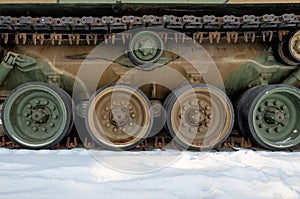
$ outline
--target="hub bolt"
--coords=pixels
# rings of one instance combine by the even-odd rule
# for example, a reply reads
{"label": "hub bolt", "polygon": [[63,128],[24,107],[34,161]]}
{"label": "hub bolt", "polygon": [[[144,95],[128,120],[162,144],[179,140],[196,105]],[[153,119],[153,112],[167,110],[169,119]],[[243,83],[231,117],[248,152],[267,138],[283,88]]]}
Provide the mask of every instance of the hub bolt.
{"label": "hub bolt", "polygon": [[211,105],[210,107],[209,105],[205,107],[205,110],[210,111],[211,109]]}
{"label": "hub bolt", "polygon": [[56,109],[55,106],[51,105],[50,108],[51,111],[54,111]]}
{"label": "hub bolt", "polygon": [[135,112],[134,114],[133,112],[131,115],[132,118],[135,118],[136,116]]}

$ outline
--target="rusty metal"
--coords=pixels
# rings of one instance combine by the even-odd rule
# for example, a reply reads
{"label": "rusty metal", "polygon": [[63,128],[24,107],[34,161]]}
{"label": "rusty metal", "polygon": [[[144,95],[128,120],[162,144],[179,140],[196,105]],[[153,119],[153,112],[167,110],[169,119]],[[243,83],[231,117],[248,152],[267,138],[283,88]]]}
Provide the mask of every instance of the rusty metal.
{"label": "rusty metal", "polygon": [[268,42],[271,42],[273,37],[273,31],[263,31],[262,34],[262,39],[265,43],[266,39]]}
{"label": "rusty metal", "polygon": [[254,32],[244,32],[244,40],[247,44],[249,40],[249,38],[252,43],[254,42],[256,37],[256,33]]}
{"label": "rusty metal", "polygon": [[105,34],[104,36],[104,40],[106,44],[108,44],[108,40],[109,42],[110,40],[113,45],[115,43],[116,35],[114,34]]}
{"label": "rusty metal", "polygon": [[155,137],[154,146],[156,148],[160,148],[160,149],[165,147],[166,145],[165,139],[164,136],[157,136]]}
{"label": "rusty metal", "polygon": [[51,149],[59,149],[61,146],[60,142],[59,144],[58,142],[57,144],[51,147]]}
{"label": "rusty metal", "polygon": [[3,35],[2,33],[2,38],[4,38],[4,44],[7,44],[8,42],[9,37],[8,39],[8,33],[4,33]]}
{"label": "rusty metal", "polygon": [[227,43],[231,43],[232,39],[234,43],[237,43],[238,39],[238,32],[227,32],[226,35],[227,39]]}
{"label": "rusty metal", "polygon": [[78,142],[76,137],[74,136],[72,136],[73,138],[73,140],[71,140],[71,136],[69,136],[68,135],[66,142],[66,147],[69,149],[78,147]]}
{"label": "rusty metal", "polygon": [[240,146],[243,148],[251,148],[252,146],[252,144],[250,138],[246,139],[242,137],[241,139]]}
{"label": "rusty metal", "polygon": [[149,150],[149,145],[147,140],[146,138],[143,142],[136,146],[136,149],[147,150]]}
{"label": "rusty metal", "polygon": [[202,43],[203,39],[203,37],[204,33],[202,32],[198,32],[193,34],[193,38],[194,42],[199,41],[197,42]]}
{"label": "rusty metal", "polygon": [[73,45],[74,40],[75,42],[76,43],[74,44],[79,45],[80,39],[80,34],[68,34],[68,38],[70,46],[71,45]]}
{"label": "rusty metal", "polygon": [[38,40],[39,42],[39,44],[42,45],[44,44],[44,39],[45,41],[44,34],[34,34],[33,33],[32,38],[34,45],[37,45]]}
{"label": "rusty metal", "polygon": [[229,137],[223,144],[224,147],[231,147],[231,148],[235,146],[234,138],[233,137]]}
{"label": "rusty metal", "polygon": [[52,46],[53,45],[55,45],[55,41],[58,41],[58,45],[61,45],[62,43],[62,34],[57,34],[53,33],[55,34],[50,34],[50,38]]}
{"label": "rusty metal", "polygon": [[27,40],[27,36],[26,33],[18,33],[20,34],[16,34],[15,37],[15,43],[18,44],[19,44],[19,40],[21,40],[22,44],[25,45]]}
{"label": "rusty metal", "polygon": [[12,149],[16,149],[20,148],[19,145],[13,142],[5,136],[1,136],[0,141],[1,139],[0,143],[0,147],[4,147]]}
{"label": "rusty metal", "polygon": [[287,30],[281,30],[279,31],[278,32],[278,37],[280,42],[283,41],[283,38],[288,35],[289,31]]}
{"label": "rusty metal", "polygon": [[83,143],[83,144],[85,148],[90,149],[95,147],[95,146],[94,142],[90,141],[89,140],[86,136]]}
{"label": "rusty metal", "polygon": [[128,33],[122,33],[121,35],[122,37],[122,41],[124,45],[128,39],[130,41],[132,38],[132,34]]}
{"label": "rusty metal", "polygon": [[217,32],[209,32],[209,40],[212,45],[213,42],[215,38],[217,44],[218,42],[219,44],[221,37],[221,33],[216,31]]}

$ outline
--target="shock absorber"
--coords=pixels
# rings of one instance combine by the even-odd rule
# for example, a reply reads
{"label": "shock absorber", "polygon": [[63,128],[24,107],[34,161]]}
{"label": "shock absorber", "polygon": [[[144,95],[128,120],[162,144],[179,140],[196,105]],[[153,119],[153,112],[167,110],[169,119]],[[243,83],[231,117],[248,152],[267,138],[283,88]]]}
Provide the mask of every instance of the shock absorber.
{"label": "shock absorber", "polygon": [[283,84],[296,85],[300,80],[300,68],[299,68],[294,72],[287,78],[283,81]]}
{"label": "shock absorber", "polygon": [[10,72],[13,68],[13,63],[15,62],[15,58],[17,57],[11,55],[14,55],[11,53],[7,53],[7,54],[3,59],[0,65],[0,85],[2,85],[6,79],[6,78]]}

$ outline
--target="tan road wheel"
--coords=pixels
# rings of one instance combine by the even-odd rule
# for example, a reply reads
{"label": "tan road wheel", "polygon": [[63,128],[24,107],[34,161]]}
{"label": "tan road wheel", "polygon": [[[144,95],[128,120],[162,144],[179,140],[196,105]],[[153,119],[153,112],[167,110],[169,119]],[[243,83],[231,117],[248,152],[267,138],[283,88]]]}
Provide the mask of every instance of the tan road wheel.
{"label": "tan road wheel", "polygon": [[151,129],[153,120],[153,114],[152,112],[150,102],[146,96],[139,89],[127,84],[118,84],[120,83],[106,86],[98,90],[90,100],[86,120],[87,129],[93,140],[100,146],[108,149],[117,150],[125,149],[126,150],[134,147],[144,140],[143,139],[147,137]]}
{"label": "tan road wheel", "polygon": [[215,87],[202,84],[196,84],[191,86],[190,85],[182,87],[171,94],[165,103],[167,115],[167,129],[174,138],[181,146],[194,149],[210,149],[222,143],[229,135],[232,129],[234,121],[234,113],[232,105],[230,101],[224,92]]}
{"label": "tan road wheel", "polygon": [[299,63],[300,61],[300,30],[299,30],[292,32],[289,34],[289,38],[288,49],[290,53],[291,56],[294,60],[295,61]]}

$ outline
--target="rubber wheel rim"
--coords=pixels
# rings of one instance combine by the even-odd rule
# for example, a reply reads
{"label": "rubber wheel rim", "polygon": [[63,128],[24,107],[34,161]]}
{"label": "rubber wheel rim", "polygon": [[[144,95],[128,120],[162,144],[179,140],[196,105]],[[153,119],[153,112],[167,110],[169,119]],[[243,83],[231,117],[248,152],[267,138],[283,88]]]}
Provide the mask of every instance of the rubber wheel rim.
{"label": "rubber wheel rim", "polygon": [[23,84],[14,89],[6,99],[4,103],[2,113],[3,125],[7,136],[22,147],[35,149],[42,148],[49,148],[60,142],[71,129],[73,124],[72,104],[70,96],[65,92],[59,88],[43,82],[32,82]]}
{"label": "rubber wheel rim", "polygon": [[[300,90],[295,87],[287,85],[272,85],[270,86],[266,86],[261,90],[257,92],[256,91],[257,95],[252,101],[248,115],[248,123],[251,134],[257,143],[266,148],[273,150],[277,150],[291,148],[299,144],[300,142],[300,120],[299,122],[300,114]],[[275,112],[280,110],[280,114],[275,116],[279,118],[281,122],[286,123],[284,126],[280,127],[281,124],[268,124],[264,118],[267,111],[273,112],[273,108]],[[282,116],[287,117],[284,115],[288,115],[288,117],[281,120]],[[265,109],[269,109],[272,108],[271,110],[264,110]],[[276,130],[277,127],[280,130]],[[269,103],[269,105],[265,104]]]}
{"label": "rubber wheel rim", "polygon": [[[88,132],[95,143],[100,147],[111,150],[127,150],[133,148],[142,142],[146,138],[147,138],[152,128],[153,122],[153,113],[150,102],[145,94],[137,88],[131,85],[123,83],[113,83],[105,86],[96,91],[90,100],[87,111],[87,115],[85,121]],[[111,121],[111,114],[115,108],[120,108],[122,112],[122,106],[131,108],[130,110],[124,109],[124,113],[129,113],[130,117],[126,123],[120,127],[117,122]],[[129,101],[128,105],[125,99],[124,105],[118,97],[118,92],[123,94],[127,97],[128,93],[133,94]],[[117,98],[115,104],[111,99],[112,95]],[[118,136],[122,139],[113,139]],[[133,117],[132,113],[136,114],[134,118]]]}
{"label": "rubber wheel rim", "polygon": [[[299,46],[300,44],[297,45],[294,40],[295,40],[295,37],[299,38],[300,36],[300,30],[296,30],[296,31],[291,32],[288,37],[289,38],[288,41],[287,48],[288,46],[288,51],[290,55],[293,60],[294,61],[298,63],[300,62],[300,49],[295,50],[293,47],[296,45]],[[300,38],[299,40],[298,38],[296,42],[300,42]],[[296,52],[297,51],[299,52]]]}
{"label": "rubber wheel rim", "polygon": [[238,133],[242,136],[247,139],[251,137],[251,135],[247,129],[246,129],[245,125],[248,121],[248,112],[244,112],[243,110],[249,110],[249,106],[251,106],[247,103],[250,101],[248,100],[253,98],[257,95],[256,93],[257,91],[262,89],[266,86],[261,85],[259,86],[253,87],[249,89],[240,96],[236,102],[235,108],[237,127]]}
{"label": "rubber wheel rim", "polygon": [[[234,114],[233,107],[229,99],[224,92],[214,86],[202,84],[195,84],[183,87],[170,94],[165,102],[166,109],[168,120],[167,118],[166,128],[177,143],[182,147],[197,150],[201,149],[204,150],[208,150],[218,146],[225,141],[231,132],[234,122]],[[194,100],[199,100],[201,104],[203,100],[212,98],[213,104],[211,104],[211,111],[205,112],[205,120],[202,122],[188,123],[186,117],[195,110],[194,107],[201,107],[195,109],[196,110],[203,111],[202,104],[196,105],[196,103],[190,108],[185,108],[186,104],[184,96],[193,95]],[[219,112],[221,109],[226,110],[222,117],[218,117],[213,113]],[[204,126],[208,122],[209,114],[213,115],[210,121],[212,123],[208,125],[206,132]],[[200,93],[204,93],[204,97],[200,101],[198,98]],[[192,136],[187,135],[190,127],[191,129]],[[179,100],[183,100],[183,106],[179,105]],[[223,125],[214,125],[217,123],[223,123]],[[198,128],[204,128],[199,132]],[[197,95],[193,94],[194,90]],[[203,106],[207,106],[204,102]],[[179,111],[182,115],[179,116]],[[183,109],[180,112],[179,109]]]}

